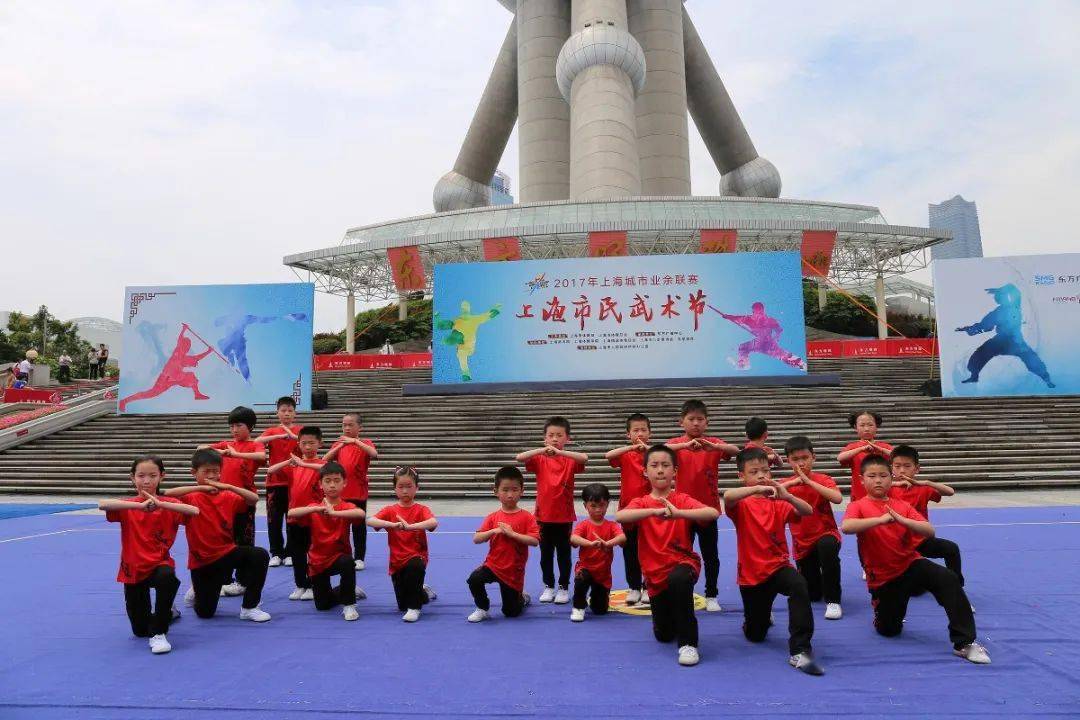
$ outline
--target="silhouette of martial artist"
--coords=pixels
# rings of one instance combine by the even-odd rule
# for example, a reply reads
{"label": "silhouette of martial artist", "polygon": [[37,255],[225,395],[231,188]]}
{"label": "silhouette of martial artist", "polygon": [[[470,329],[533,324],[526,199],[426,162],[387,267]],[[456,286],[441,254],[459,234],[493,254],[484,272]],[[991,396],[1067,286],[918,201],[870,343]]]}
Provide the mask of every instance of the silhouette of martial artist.
{"label": "silhouette of martial artist", "polygon": [[185,387],[191,389],[196,400],[210,399],[200,391],[197,378],[194,373],[188,371],[187,368],[193,368],[213,351],[209,348],[200,354],[191,354],[192,341],[184,334],[190,329],[183,323],[174,349],[151,388],[131,395],[120,400],[119,409],[122,413],[129,403],[157,397],[173,387]]}
{"label": "silhouette of martial artist", "polygon": [[760,302],[753,302],[750,315],[733,315],[722,312],[711,306],[709,307],[726,319],[752,334],[753,339],[740,344],[738,348],[738,359],[731,362],[739,369],[748,369],[750,365],[749,357],[752,352],[764,354],[779,360],[794,368],[806,369],[803,359],[781,347],[778,340],[784,329],[776,319],[766,314],[764,305]]}
{"label": "silhouette of martial artist", "polygon": [[976,349],[969,358],[967,365],[970,375],[963,383],[977,383],[982,370],[991,359],[998,356],[1014,356],[1020,359],[1028,370],[1040,378],[1051,388],[1056,387],[1050,378],[1046,365],[1024,339],[1022,333],[1023,322],[1020,290],[1010,283],[1000,287],[986,289],[993,297],[997,306],[978,322],[967,326],[957,328],[956,332],[964,332],[971,336],[996,330],[996,334]]}

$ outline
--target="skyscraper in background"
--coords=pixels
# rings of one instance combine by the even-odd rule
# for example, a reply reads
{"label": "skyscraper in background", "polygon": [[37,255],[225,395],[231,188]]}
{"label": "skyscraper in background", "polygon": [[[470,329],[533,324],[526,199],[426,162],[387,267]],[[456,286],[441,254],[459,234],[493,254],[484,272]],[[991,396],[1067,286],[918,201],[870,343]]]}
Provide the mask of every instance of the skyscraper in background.
{"label": "skyscraper in background", "polygon": [[953,240],[930,247],[932,259],[941,259],[983,257],[983,251],[976,203],[967,201],[958,195],[939,204],[929,204],[929,227],[933,229],[947,229],[953,233]]}
{"label": "skyscraper in background", "polygon": [[511,194],[511,188],[510,177],[501,171],[497,170],[494,175],[490,184],[491,190],[491,205],[505,205],[515,203],[514,198]]}

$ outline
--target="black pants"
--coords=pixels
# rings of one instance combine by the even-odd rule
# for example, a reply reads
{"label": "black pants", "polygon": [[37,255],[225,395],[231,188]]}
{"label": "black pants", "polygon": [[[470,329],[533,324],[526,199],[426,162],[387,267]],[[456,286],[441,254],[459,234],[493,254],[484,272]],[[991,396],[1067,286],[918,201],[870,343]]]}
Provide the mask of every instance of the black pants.
{"label": "black pants", "polygon": [[555,583],[553,561],[557,555],[559,573],[558,582],[559,588],[568,589],[571,572],[571,548],[570,539],[573,523],[554,523],[540,522],[539,526],[540,532],[539,544],[540,550],[540,563],[544,587],[554,587]]}
{"label": "black pants", "polygon": [[719,559],[718,552],[718,522],[714,520],[704,524],[694,522],[690,524],[692,535],[697,537],[702,560],[703,572],[705,579],[705,597],[714,599],[718,594]]}
{"label": "black pants", "polygon": [[962,588],[965,583],[961,570],[961,556],[959,546],[950,540],[935,537],[924,540],[916,549],[921,555],[927,558],[938,558],[943,559],[947,568],[955,573],[959,579]]}
{"label": "black pants", "polygon": [[765,639],[770,625],[770,615],[776,595],[781,594],[788,597],[789,623],[789,655],[812,651],[811,641],[814,629],[814,623],[806,581],[800,573],[790,566],[786,566],[776,571],[765,582],[752,586],[740,586],[744,607],[744,618],[743,629],[745,637],[752,642],[760,642]]}
{"label": "black pants", "polygon": [[[356,605],[356,573],[353,559],[346,555],[339,555],[328,569],[310,579],[314,597],[314,604],[317,610],[328,610],[340,605]],[[338,587],[331,587],[331,578],[335,575],[341,576]]]}
{"label": "black pants", "polygon": [[501,611],[505,617],[515,617],[520,616],[525,606],[524,599],[521,592],[498,580],[493,571],[486,566],[482,565],[472,572],[468,578],[467,583],[477,608],[484,610],[490,610],[490,602],[485,585],[491,583],[498,583],[500,590],[502,605]]}
{"label": "black pants", "polygon": [[600,615],[608,613],[610,589],[594,581],[592,574],[587,569],[583,569],[575,575],[573,602],[573,607],[577,609],[586,609],[586,599],[594,614]]}
{"label": "black pants", "polygon": [[638,530],[636,526],[624,527],[624,533],[626,537],[626,542],[622,549],[624,564],[625,576],[630,590],[642,590],[642,578],[638,555]]}
{"label": "black pants", "polygon": [[238,576],[244,579],[245,590],[242,603],[242,608],[250,609],[258,606],[265,582],[270,555],[262,547],[238,546],[223,557],[210,564],[191,570],[191,580],[195,595],[194,609],[197,616],[201,618],[212,618],[216,612],[222,585],[227,584],[235,569]]}
{"label": "black pants", "polygon": [[[254,546],[256,508],[254,506],[249,506],[245,511],[237,514],[234,519],[233,532],[233,538],[236,546]],[[239,570],[236,575],[236,581],[242,585],[247,585],[248,581]],[[227,580],[230,583],[233,577],[231,570]]]}
{"label": "black pants", "polygon": [[308,576],[308,567],[307,554],[310,547],[311,539],[310,530],[306,527],[292,523],[286,525],[287,545],[289,554],[293,561],[293,569],[295,586],[301,588],[312,588],[311,580]]}
{"label": "black pants", "polygon": [[687,645],[698,647],[698,628],[693,605],[693,591],[697,578],[692,568],[687,565],[678,565],[669,573],[667,586],[662,593],[651,595],[651,609],[654,636],[658,641],[666,643],[674,640],[679,647]]}
{"label": "black pants", "polygon": [[288,507],[289,488],[286,484],[281,486],[270,486],[266,488],[266,498],[267,520],[270,550],[270,556],[285,558],[286,548],[283,527],[285,523]]}
{"label": "black pants", "polygon": [[930,592],[946,611],[950,638],[956,649],[975,641],[976,635],[976,626],[969,601],[955,573],[922,557],[914,562],[902,575],[871,591],[872,604],[875,612],[874,622],[877,633],[889,637],[900,635],[909,600],[913,593],[920,590]]}
{"label": "black pants", "polygon": [[426,571],[426,567],[421,557],[413,557],[399,570],[391,575],[392,582],[399,610],[419,609],[429,601],[423,587]]}
{"label": "black pants", "polygon": [[59,366],[58,371],[58,381],[62,383],[66,383],[70,382],[70,366]]}
{"label": "black pants", "polygon": [[823,600],[828,603],[841,603],[840,561],[839,557],[840,541],[830,534],[819,539],[811,550],[804,558],[797,560],[798,571],[806,581],[810,602]]}
{"label": "black pants", "polygon": [[[351,524],[351,529],[353,546],[354,558],[360,560],[366,559],[367,533],[367,527],[366,522],[357,522]],[[346,502],[350,502],[366,512],[367,508],[368,500],[345,499]]]}
{"label": "black pants", "polygon": [[[172,608],[180,583],[171,567],[163,565],[154,569],[147,579],[135,584],[124,584],[124,591],[126,610],[133,633],[136,637],[144,638],[167,633],[172,617]],[[155,601],[152,610],[150,594],[152,588],[155,592]]]}
{"label": "black pants", "polygon": [[98,366],[96,362],[89,362],[88,365],[88,379],[94,380],[98,378]]}

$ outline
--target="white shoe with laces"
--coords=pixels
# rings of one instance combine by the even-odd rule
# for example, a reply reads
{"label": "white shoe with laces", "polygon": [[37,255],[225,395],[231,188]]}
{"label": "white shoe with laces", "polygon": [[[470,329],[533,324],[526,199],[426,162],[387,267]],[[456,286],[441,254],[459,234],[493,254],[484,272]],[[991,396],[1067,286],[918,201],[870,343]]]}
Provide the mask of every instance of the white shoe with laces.
{"label": "white shoe with laces", "polygon": [[260,623],[269,621],[271,619],[271,615],[257,606],[254,608],[241,608],[239,616],[243,620],[249,620],[253,622]]}
{"label": "white shoe with laces", "polygon": [[477,623],[488,620],[490,618],[489,611],[477,608],[468,616],[467,621],[471,623]]}
{"label": "white shoe with laces", "polygon": [[295,587],[293,591],[289,594],[288,599],[293,601],[297,601],[301,600],[305,589],[299,587]]}
{"label": "white shoe with laces", "polygon": [[300,600],[305,601],[313,601],[314,597],[313,590],[312,588],[304,588],[300,597]]}
{"label": "white shoe with laces", "polygon": [[554,598],[554,604],[565,604],[569,603],[570,599],[568,589],[560,587],[557,591]]}
{"label": "white shoe with laces", "polygon": [[291,556],[286,556],[288,557],[285,557],[282,564],[285,566],[289,567],[293,566],[293,560]]}
{"label": "white shoe with laces", "polygon": [[233,582],[222,587],[221,594],[227,597],[233,597],[243,595],[246,590],[246,587],[237,582]]}
{"label": "white shoe with laces", "polygon": [[625,598],[625,605],[633,605],[638,604],[641,600],[641,596],[642,594],[640,590],[630,589]]}
{"label": "white shoe with laces", "polygon": [[282,565],[282,558],[278,556],[271,556],[269,563],[269,567],[278,567]]}
{"label": "white shoe with laces", "polygon": [[824,618],[830,620],[837,620],[842,618],[842,606],[838,603],[827,603]]}
{"label": "white shoe with laces", "polygon": [[437,600],[437,593],[429,585],[425,584],[422,587],[422,588],[426,595],[429,602]]}
{"label": "white shoe with laces", "polygon": [[359,587],[355,587],[355,595],[357,600],[363,600],[367,599],[367,595],[365,591]]}
{"label": "white shoe with laces", "polygon": [[418,621],[422,612],[418,609],[408,609],[405,613],[402,618],[404,622],[412,623]]}
{"label": "white shoe with laces", "polygon": [[812,676],[820,676],[824,675],[824,670],[820,667],[809,653],[804,652],[789,657],[789,664],[799,671]]}
{"label": "white shoe with laces", "polygon": [[354,621],[359,618],[359,614],[355,606],[356,605],[348,605],[343,607],[343,616],[346,621]]}
{"label": "white shoe with laces", "polygon": [[170,652],[172,648],[170,643],[168,641],[166,635],[162,634],[149,637],[149,645],[150,649],[153,654],[164,654]]}
{"label": "white shoe with laces", "polygon": [[585,610],[578,608],[572,608],[570,615],[570,620],[573,622],[583,622],[585,618]]}
{"label": "white shoe with laces", "polygon": [[522,603],[523,607],[528,607],[531,603],[531,597],[528,593],[522,592]]}
{"label": "white shoe with laces", "polygon": [[706,599],[706,606],[705,608],[707,612],[721,612],[722,609],[716,597],[711,597]]}
{"label": "white shoe with laces", "polygon": [[539,603],[549,603],[553,602],[556,596],[555,589],[552,587],[545,587],[539,597]]}
{"label": "white shoe with laces", "polygon": [[360,571],[365,570],[365,561],[358,559],[356,559],[354,564],[355,570]]}
{"label": "white shoe with laces", "polygon": [[970,644],[954,650],[954,654],[967,660],[975,664],[991,664],[991,660],[985,648],[976,642]]}
{"label": "white shoe with laces", "polygon": [[189,587],[184,596],[183,600],[183,604],[187,607],[193,607],[195,602],[195,592],[193,587]]}
{"label": "white shoe with laces", "polygon": [[693,666],[698,664],[700,659],[699,653],[697,647],[686,645],[679,648],[678,655],[678,663],[682,666]]}

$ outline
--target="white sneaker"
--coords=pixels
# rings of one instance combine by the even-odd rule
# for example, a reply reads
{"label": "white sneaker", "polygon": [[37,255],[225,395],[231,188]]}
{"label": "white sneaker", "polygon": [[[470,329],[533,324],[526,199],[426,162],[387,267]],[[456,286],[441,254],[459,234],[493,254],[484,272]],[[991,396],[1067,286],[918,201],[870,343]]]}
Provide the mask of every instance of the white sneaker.
{"label": "white sneaker", "polygon": [[429,585],[423,584],[422,588],[425,593],[427,597],[429,602],[435,601],[438,597],[436,592]]}
{"label": "white sneaker", "polygon": [[299,599],[303,601],[313,601],[314,596],[312,588],[306,588],[302,590],[302,593]]}
{"label": "white sneaker", "polygon": [[954,654],[976,664],[990,664],[991,660],[985,648],[976,642],[970,644],[954,650]]}
{"label": "white sneaker", "polygon": [[722,609],[718,601],[715,597],[706,598],[706,606],[705,608],[707,612],[721,612]]}
{"label": "white sneaker", "polygon": [[861,578],[864,582],[867,579],[866,574],[864,569],[861,574]]}
{"label": "white sneaker", "polygon": [[477,608],[468,616],[467,621],[471,623],[478,623],[490,619],[489,611]]}
{"label": "white sneaker", "polygon": [[271,556],[269,563],[269,567],[278,567],[282,565],[282,558],[278,556]]}
{"label": "white sneaker", "polygon": [[647,605],[651,605],[651,600],[649,594],[647,590],[643,590],[641,593],[640,604]]}
{"label": "white sneaker", "polygon": [[583,622],[585,618],[585,609],[573,608],[570,614],[570,620],[573,622]]}
{"label": "white sneaker", "polygon": [[283,561],[282,565],[289,567],[293,566],[293,560],[291,556],[286,556]]}
{"label": "white sneaker", "polygon": [[293,591],[289,594],[288,599],[295,601],[301,600],[305,589],[299,587],[295,587]]}
{"label": "white sneaker", "polygon": [[247,588],[237,582],[234,582],[227,585],[223,586],[221,592],[222,596],[233,597],[243,595]]}
{"label": "white sneaker", "polygon": [[243,620],[249,620],[258,623],[269,621],[272,616],[257,606],[255,608],[241,608],[239,617]]}
{"label": "white sneaker", "polygon": [[348,605],[343,607],[343,616],[346,621],[354,621],[358,619],[359,615],[355,605]]}
{"label": "white sneaker", "polygon": [[403,621],[411,623],[417,621],[420,617],[421,613],[419,609],[409,609],[403,616]]}
{"label": "white sneaker", "polygon": [[977,613],[976,612],[975,606],[972,604],[971,603],[970,607],[973,614]]}
{"label": "white sneaker", "polygon": [[539,598],[539,603],[549,603],[553,602],[556,596],[555,588],[545,586]]}
{"label": "white sneaker", "polygon": [[810,654],[803,652],[789,657],[789,665],[806,674],[814,676],[820,676],[824,675],[824,670],[816,662]]}
{"label": "white sneaker", "polygon": [[683,666],[693,666],[699,663],[700,658],[699,653],[697,648],[689,645],[686,645],[679,648],[678,655],[678,663]]}
{"label": "white sneaker", "polygon": [[367,595],[365,591],[359,587],[355,587],[355,595],[357,600],[363,600],[367,599]]}
{"label": "white sneaker", "polygon": [[625,598],[625,605],[634,605],[639,603],[641,599],[642,592],[639,590],[630,589]]}
{"label": "white sneaker", "polygon": [[149,646],[153,654],[164,654],[170,652],[172,648],[170,643],[168,641],[166,635],[161,634],[149,637]]}
{"label": "white sneaker", "polygon": [[568,589],[560,587],[555,595],[554,602],[556,604],[567,604],[570,600]]}
{"label": "white sneaker", "polygon": [[827,603],[826,609],[824,617],[829,620],[837,620],[842,618],[842,606],[838,603]]}
{"label": "white sneaker", "polygon": [[522,592],[522,601],[523,607],[528,607],[531,603],[531,597],[528,593]]}
{"label": "white sneaker", "polygon": [[358,559],[354,562],[355,570],[360,571],[365,570],[365,561]]}
{"label": "white sneaker", "polygon": [[193,587],[189,587],[184,596],[183,600],[183,604],[187,607],[193,607],[195,602],[195,592]]}

